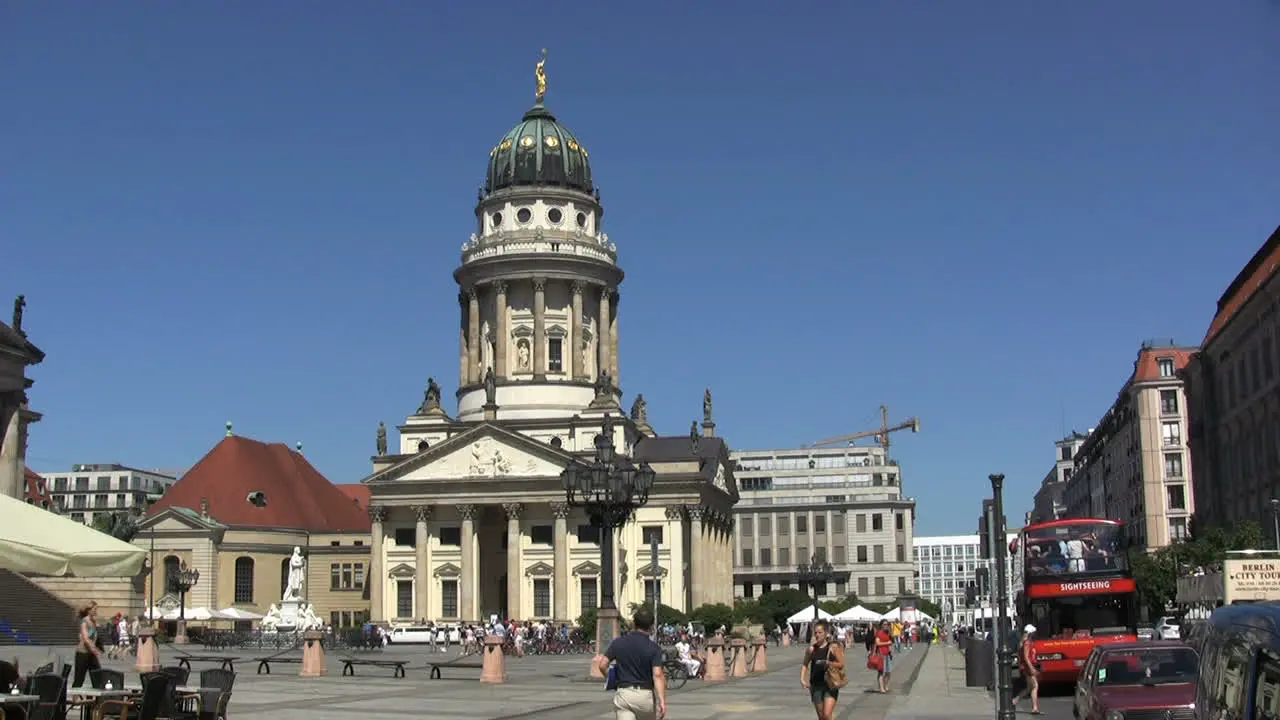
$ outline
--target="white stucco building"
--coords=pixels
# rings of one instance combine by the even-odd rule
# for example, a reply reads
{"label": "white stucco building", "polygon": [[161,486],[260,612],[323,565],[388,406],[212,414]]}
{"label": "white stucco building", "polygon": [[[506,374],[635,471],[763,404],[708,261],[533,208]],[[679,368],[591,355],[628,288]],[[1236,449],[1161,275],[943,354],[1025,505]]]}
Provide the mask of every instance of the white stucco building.
{"label": "white stucco building", "polygon": [[52,497],[54,509],[78,522],[91,524],[98,513],[126,512],[140,515],[166,492],[177,480],[176,476],[117,464],[75,464],[66,470],[42,470],[38,472],[46,479],[46,487]]}
{"label": "white stucco building", "polygon": [[[710,602],[732,602],[731,509],[739,498],[727,446],[714,435],[710,398],[705,398],[703,431],[660,438],[648,423],[644,400],[636,396],[624,413],[619,346],[619,290],[624,276],[616,245],[602,229],[603,204],[593,180],[587,147],[546,109],[541,90],[533,107],[487,151],[487,181],[474,208],[476,231],[462,243],[460,263],[453,276],[458,285],[459,324],[437,329],[459,343],[457,411],[449,415],[433,380],[421,405],[398,426],[399,437],[373,459],[373,473],[361,481],[369,487],[372,530],[369,593],[373,620],[475,621],[491,616],[571,621],[601,601],[603,567],[599,531],[581,508],[568,506],[560,475],[568,464],[592,461],[595,439],[610,419],[617,453],[651,465],[658,477],[647,504],[617,533],[616,572],[617,605],[622,611],[657,594],[663,603],[685,610]],[[650,562],[650,540],[660,545],[657,567]]]}
{"label": "white stucco building", "polygon": [[[978,567],[989,567],[991,574],[991,584],[995,584],[995,572],[990,561],[981,558],[979,536],[974,535],[924,536],[914,537],[913,558],[917,574],[917,591],[920,597],[928,599],[943,609],[945,622],[966,625],[973,624],[975,615],[981,613],[982,603],[976,608],[966,608],[965,590],[974,580]],[[1009,554],[1007,562],[1007,585],[1011,614],[1013,600],[1022,586],[1021,569]],[[1018,537],[1015,531],[1006,536],[1006,547]]]}

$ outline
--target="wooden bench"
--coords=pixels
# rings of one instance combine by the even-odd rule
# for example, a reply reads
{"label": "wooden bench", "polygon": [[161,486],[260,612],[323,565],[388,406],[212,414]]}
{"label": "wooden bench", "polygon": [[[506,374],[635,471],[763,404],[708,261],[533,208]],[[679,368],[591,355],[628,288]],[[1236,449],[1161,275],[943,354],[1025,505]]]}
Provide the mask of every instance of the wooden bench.
{"label": "wooden bench", "polygon": [[343,665],[342,672],[342,676],[355,676],[354,667],[358,665],[388,668],[393,668],[393,675],[396,679],[405,677],[405,666],[408,661],[390,660],[369,660],[353,658],[344,658],[342,661]]}
{"label": "wooden bench", "polygon": [[273,657],[255,658],[258,662],[257,674],[271,674],[270,663],[295,664],[301,664],[302,658],[292,657]]}
{"label": "wooden bench", "polygon": [[435,662],[429,663],[430,667],[430,679],[441,679],[441,669],[446,668],[477,669],[483,669],[483,662],[475,661],[467,661],[453,660],[455,661]]}
{"label": "wooden bench", "polygon": [[234,662],[241,658],[235,656],[213,655],[185,655],[178,658],[178,666],[190,671],[192,661],[201,662],[212,662],[219,663],[221,668],[234,673]]}

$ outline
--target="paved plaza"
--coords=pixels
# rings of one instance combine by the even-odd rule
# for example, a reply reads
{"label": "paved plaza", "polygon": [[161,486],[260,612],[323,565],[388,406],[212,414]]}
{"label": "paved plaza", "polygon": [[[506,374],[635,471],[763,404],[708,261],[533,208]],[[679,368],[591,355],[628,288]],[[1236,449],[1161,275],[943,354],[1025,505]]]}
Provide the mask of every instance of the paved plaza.
{"label": "paved plaza", "polygon": [[[271,653],[239,652],[238,675],[230,713],[239,720],[254,720],[270,717],[280,720],[343,720],[357,714],[370,720],[421,714],[440,720],[527,718],[531,720],[612,720],[611,694],[604,692],[600,682],[584,682],[589,655],[541,656],[507,660],[508,683],[500,685],[480,685],[478,669],[445,670],[443,679],[430,680],[426,660],[456,655],[393,649],[366,657],[411,660],[407,677],[397,680],[387,668],[357,667],[357,677],[341,677],[341,653],[329,653],[325,678],[300,678],[297,664],[274,665],[272,675],[258,675],[252,658]],[[748,720],[807,717],[812,711],[797,680],[803,647],[769,648],[769,672],[719,684],[691,681],[669,696],[669,716],[678,719],[738,718]],[[959,651],[937,646],[904,652],[898,661],[891,695],[870,692],[875,677],[857,662],[861,653],[851,653],[851,682],[842,694],[839,717],[957,717],[945,700],[922,704],[911,690],[918,674],[921,687],[935,694],[938,676],[947,679],[946,658]],[[24,668],[46,659],[52,652],[41,647],[19,650]],[[175,664],[177,655],[171,646],[161,647],[161,664]],[[111,661],[105,665],[133,673],[130,663]],[[206,663],[194,663],[194,671],[214,666]],[[63,658],[70,657],[69,649],[58,651]]]}

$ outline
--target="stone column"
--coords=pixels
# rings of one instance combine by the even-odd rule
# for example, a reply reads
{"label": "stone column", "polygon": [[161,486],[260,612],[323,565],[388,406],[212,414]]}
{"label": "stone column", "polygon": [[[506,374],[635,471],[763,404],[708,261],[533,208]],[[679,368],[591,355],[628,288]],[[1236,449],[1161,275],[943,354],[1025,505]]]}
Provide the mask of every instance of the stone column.
{"label": "stone column", "polygon": [[661,588],[662,596],[660,602],[680,609],[684,590],[684,580],[683,565],[684,561],[683,546],[683,509],[679,506],[669,506],[664,509],[667,521],[666,538],[669,555],[668,560],[668,573]]}
{"label": "stone column", "polygon": [[568,548],[567,521],[570,509],[567,503],[553,501],[551,508],[554,517],[553,538],[554,575],[553,586],[553,618],[557,623],[568,622],[569,574],[570,574]]}
{"label": "stone column", "polygon": [[611,313],[610,304],[610,297],[611,289],[606,286],[601,286],[600,291],[599,313],[597,324],[596,341],[598,353],[597,368],[597,377],[603,369],[611,368],[611,360],[609,336],[609,329]]}
{"label": "stone column", "polygon": [[733,535],[735,520],[731,515],[726,517],[725,532],[725,569],[726,583],[723,595],[726,603],[732,605],[735,593],[735,581],[733,569],[734,563],[734,554]]}
{"label": "stone column", "polygon": [[620,375],[620,365],[618,317],[619,315],[620,295],[615,293],[613,297],[612,311],[612,315],[609,327],[609,337],[611,361],[610,370],[615,385],[620,388],[621,386]]}
{"label": "stone column", "polygon": [[430,612],[430,566],[429,543],[430,534],[428,524],[431,513],[431,506],[427,505],[413,507],[416,519],[415,534],[415,618],[431,620],[432,616]]}
{"label": "stone column", "polygon": [[477,505],[469,504],[457,505],[457,510],[462,521],[461,534],[461,573],[459,585],[459,613],[463,622],[473,622],[479,620],[476,604],[477,586],[477,565],[475,527],[474,522],[478,509]]}
{"label": "stone column", "polygon": [[465,294],[459,293],[458,297],[460,316],[460,332],[459,343],[460,365],[459,387],[467,386],[469,378],[469,360],[468,337],[467,307]]}
{"label": "stone column", "polygon": [[534,293],[534,329],[533,368],[535,380],[544,380],[547,373],[546,344],[545,303],[545,278],[534,278],[532,282]]}
{"label": "stone column", "polygon": [[483,370],[480,366],[481,361],[480,308],[477,288],[472,287],[467,290],[468,302],[468,384],[474,385],[481,382],[483,375]]}
{"label": "stone column", "polygon": [[686,610],[691,611],[703,603],[703,574],[708,570],[705,566],[705,541],[703,525],[704,508],[697,506],[686,506],[690,521],[690,535],[691,539],[689,580],[691,584],[690,593],[690,607]]}
{"label": "stone column", "polygon": [[580,379],[586,378],[586,369],[583,365],[583,295],[584,286],[582,282],[576,280],[571,286],[572,313],[571,318],[571,337],[567,351],[570,357],[571,378]]}
{"label": "stone column", "polygon": [[522,537],[521,516],[524,506],[520,503],[507,503],[502,505],[508,521],[507,538],[507,617],[522,621],[525,617],[522,605],[522,595],[521,591],[523,583],[522,566]]}
{"label": "stone column", "polygon": [[22,459],[22,429],[21,392],[15,392],[8,395],[0,395],[0,432],[3,432],[3,440],[0,444],[0,495],[22,500],[25,482]]}
{"label": "stone column", "polygon": [[507,284],[504,280],[493,283],[494,295],[495,331],[495,369],[496,377],[500,379],[507,379],[508,355],[508,342],[510,334],[508,326],[507,295]]}
{"label": "stone column", "polygon": [[367,579],[370,584],[370,619],[374,622],[385,622],[386,618],[384,596],[386,577],[384,554],[384,534],[383,523],[387,516],[387,509],[382,506],[369,506],[369,513],[371,524],[370,568]]}

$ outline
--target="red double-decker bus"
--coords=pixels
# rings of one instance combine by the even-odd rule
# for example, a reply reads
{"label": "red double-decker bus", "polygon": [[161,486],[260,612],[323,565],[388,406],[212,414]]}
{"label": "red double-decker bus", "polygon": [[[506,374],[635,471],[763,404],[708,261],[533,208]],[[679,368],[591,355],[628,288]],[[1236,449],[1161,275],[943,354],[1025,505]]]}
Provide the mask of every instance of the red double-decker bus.
{"label": "red double-decker bus", "polygon": [[1048,683],[1075,682],[1081,667],[1095,645],[1115,642],[1136,641],[1137,604],[1135,583],[1129,567],[1127,538],[1120,522],[1101,519],[1068,519],[1035,524],[1023,528],[1013,550],[1023,569],[1023,588],[1016,599],[1020,625],[1033,624],[1037,629],[1033,647],[1043,673],[1042,680]]}

